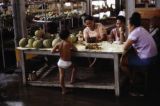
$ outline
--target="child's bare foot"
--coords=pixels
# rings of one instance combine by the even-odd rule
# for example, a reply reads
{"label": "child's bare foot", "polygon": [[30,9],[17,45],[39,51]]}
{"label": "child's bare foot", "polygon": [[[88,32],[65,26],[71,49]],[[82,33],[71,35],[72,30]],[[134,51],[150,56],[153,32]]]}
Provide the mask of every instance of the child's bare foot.
{"label": "child's bare foot", "polygon": [[62,93],[62,95],[65,95],[73,91],[71,90],[63,90]]}
{"label": "child's bare foot", "polygon": [[62,95],[65,95],[66,93],[66,89],[62,89]]}
{"label": "child's bare foot", "polygon": [[66,91],[62,91],[62,95],[65,95],[66,93]]}

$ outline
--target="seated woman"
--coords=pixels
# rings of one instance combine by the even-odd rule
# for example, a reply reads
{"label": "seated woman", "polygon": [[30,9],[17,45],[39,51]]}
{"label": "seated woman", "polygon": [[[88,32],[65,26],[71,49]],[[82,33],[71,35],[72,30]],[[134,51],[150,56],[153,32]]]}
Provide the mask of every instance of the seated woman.
{"label": "seated woman", "polygon": [[94,42],[101,41],[105,39],[106,31],[105,27],[100,23],[95,23],[94,18],[91,16],[87,16],[84,21],[85,21],[85,25],[86,27],[83,31],[84,40],[87,42]]}
{"label": "seated woman", "polygon": [[121,43],[125,41],[125,17],[123,16],[118,16],[116,19],[116,28],[112,29],[109,36],[109,41],[113,42],[114,41],[118,42],[121,41]]}
{"label": "seated woman", "polygon": [[[141,66],[139,67],[144,66],[144,67],[151,64],[155,59],[157,55],[157,48],[153,38],[152,37],[147,30],[142,27],[141,26],[141,15],[139,13],[135,12],[131,17],[130,16],[128,28],[129,32],[129,35],[127,40],[124,45],[124,51],[122,55],[121,61],[122,65],[121,67],[124,72],[125,72],[129,79],[129,80],[131,84],[133,80],[131,76],[131,70],[129,70],[130,67],[134,67],[139,68],[137,67]],[[129,47],[133,47],[134,51],[130,52],[126,55],[127,51],[131,48]],[[127,57],[127,62],[125,62],[125,65],[123,61],[124,57]]]}

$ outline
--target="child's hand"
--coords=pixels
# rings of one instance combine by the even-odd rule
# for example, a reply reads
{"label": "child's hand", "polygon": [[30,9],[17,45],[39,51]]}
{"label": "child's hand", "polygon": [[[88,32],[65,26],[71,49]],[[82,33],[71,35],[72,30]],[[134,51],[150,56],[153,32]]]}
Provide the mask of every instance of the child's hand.
{"label": "child's hand", "polygon": [[72,48],[72,51],[77,51],[77,49],[74,45]]}
{"label": "child's hand", "polygon": [[54,53],[54,50],[52,48],[51,53]]}

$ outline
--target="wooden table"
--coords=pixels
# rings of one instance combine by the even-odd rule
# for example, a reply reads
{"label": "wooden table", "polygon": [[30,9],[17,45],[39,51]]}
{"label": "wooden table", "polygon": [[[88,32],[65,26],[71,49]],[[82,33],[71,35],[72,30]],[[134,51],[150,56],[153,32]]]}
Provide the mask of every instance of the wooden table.
{"label": "wooden table", "polygon": [[[97,44],[102,48],[101,50],[97,50],[85,49],[85,46],[81,44],[76,44],[74,45],[78,48],[78,52],[74,52],[73,55],[79,57],[87,57],[100,58],[113,59],[114,63],[114,80],[113,85],[106,85],[101,87],[91,86],[94,88],[110,89],[114,89],[115,91],[115,95],[118,96],[120,95],[120,91],[119,76],[119,53],[120,55],[123,51],[123,45],[121,45],[113,43],[112,44],[108,42],[104,41],[100,43]],[[26,70],[25,65],[26,67],[25,60],[26,62],[25,54],[29,54],[46,55],[50,55],[57,56],[60,54],[56,53],[53,54],[50,52],[51,48],[46,49],[48,48],[37,49],[39,50],[35,49],[25,48],[17,47],[17,49],[21,51],[20,56],[21,59],[20,59],[22,71],[23,83],[24,84],[26,84]],[[87,86],[82,86],[85,88],[87,88]],[[78,85],[77,86],[78,88]]]}

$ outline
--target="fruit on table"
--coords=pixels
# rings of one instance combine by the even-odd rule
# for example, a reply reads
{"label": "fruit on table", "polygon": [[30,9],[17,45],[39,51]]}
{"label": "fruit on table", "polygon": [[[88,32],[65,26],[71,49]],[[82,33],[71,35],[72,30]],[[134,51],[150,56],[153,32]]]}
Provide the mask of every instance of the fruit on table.
{"label": "fruit on table", "polygon": [[43,46],[46,48],[51,48],[52,46],[52,40],[50,39],[47,39],[43,40]]}
{"label": "fruit on table", "polygon": [[72,43],[76,43],[77,39],[77,37],[75,35],[71,34],[69,38],[69,41]]}
{"label": "fruit on table", "polygon": [[35,31],[35,36],[41,38],[43,37],[44,33],[43,29],[40,29]]}
{"label": "fruit on table", "polygon": [[21,47],[25,47],[27,45],[28,41],[28,39],[26,38],[22,38],[21,40],[20,38],[19,45]]}
{"label": "fruit on table", "polygon": [[34,38],[30,38],[29,40],[28,38],[28,42],[27,47],[32,48],[33,46],[33,42],[36,40]]}
{"label": "fruit on table", "polygon": [[43,41],[41,40],[35,40],[33,43],[33,47],[36,48],[41,48],[43,45]]}
{"label": "fruit on table", "polygon": [[56,38],[52,41],[52,47],[55,47],[56,44],[62,40],[58,37]]}
{"label": "fruit on table", "polygon": [[33,40],[40,40],[42,38],[35,36],[31,37],[35,39]]}

